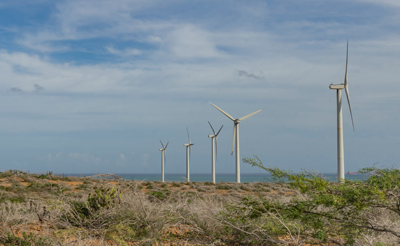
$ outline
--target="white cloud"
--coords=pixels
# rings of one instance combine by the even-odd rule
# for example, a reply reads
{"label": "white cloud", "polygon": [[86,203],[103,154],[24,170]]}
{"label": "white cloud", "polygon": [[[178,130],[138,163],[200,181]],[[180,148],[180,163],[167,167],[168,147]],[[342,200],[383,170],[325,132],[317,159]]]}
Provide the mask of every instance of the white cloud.
{"label": "white cloud", "polygon": [[198,27],[191,25],[186,25],[176,29],[169,34],[166,39],[166,45],[170,48],[171,55],[179,59],[185,59],[208,58],[216,58],[221,57],[225,54],[217,49],[216,45],[212,39],[210,33]]}
{"label": "white cloud", "polygon": [[51,153],[47,154],[47,161],[52,162],[60,160],[62,157],[62,153],[60,152],[61,153],[53,154]]}
{"label": "white cloud", "polygon": [[400,7],[400,2],[396,0],[356,0],[362,2],[362,3],[366,3],[367,2],[372,3],[378,5],[384,5],[396,7]]}
{"label": "white cloud", "polygon": [[93,155],[91,155],[87,153],[79,153],[75,152],[73,153],[69,153],[68,158],[75,161],[79,161],[92,164],[97,165],[101,164],[102,160],[102,159]]}
{"label": "white cloud", "polygon": [[112,46],[107,46],[106,49],[110,54],[122,56],[133,56],[140,55],[143,53],[140,50],[136,49],[129,49],[120,50],[116,49]]}

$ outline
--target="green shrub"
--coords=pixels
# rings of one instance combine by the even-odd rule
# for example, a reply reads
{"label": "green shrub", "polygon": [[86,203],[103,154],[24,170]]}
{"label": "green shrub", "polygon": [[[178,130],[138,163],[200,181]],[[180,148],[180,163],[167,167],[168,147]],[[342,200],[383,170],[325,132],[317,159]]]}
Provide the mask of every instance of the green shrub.
{"label": "green shrub", "polygon": [[151,201],[155,201],[154,197],[155,198],[160,201],[164,201],[165,200],[170,196],[171,192],[168,190],[163,190],[161,191],[151,191],[149,194],[149,198]]}
{"label": "green shrub", "polygon": [[203,188],[199,188],[201,187],[197,188],[197,191],[202,192],[207,192],[207,190]]}
{"label": "green shrub", "polygon": [[249,188],[247,186],[242,185],[241,184],[240,189],[243,190],[249,191]]}
{"label": "green shrub", "polygon": [[114,217],[119,217],[113,213],[111,213],[104,217],[104,209],[110,209],[114,207],[121,202],[122,193],[118,191],[115,187],[109,188],[102,186],[100,187],[95,187],[94,192],[89,194],[86,201],[82,201],[72,200],[69,202],[70,206],[70,209],[67,209],[61,217],[62,220],[67,222],[76,227],[99,228],[106,227],[112,224],[111,221],[115,221]]}
{"label": "green shrub", "polygon": [[244,198],[238,203],[227,204],[219,216],[219,220],[224,224],[224,232],[228,237],[228,244],[247,245],[280,245],[289,243],[283,239],[287,236],[302,231],[302,227],[300,223],[294,221],[289,217],[284,214],[280,214],[275,210],[276,204],[267,200],[249,196]]}
{"label": "green shrub", "polygon": [[8,201],[12,203],[26,203],[26,201],[27,201],[25,196],[23,195],[19,195],[15,196],[12,195],[8,196],[1,196],[0,199],[0,203],[4,203]]}
{"label": "green shrub", "polygon": [[4,172],[0,172],[0,178],[3,178],[15,176],[24,176],[29,175],[27,174],[29,173],[18,170],[10,170],[12,169],[9,170]]}
{"label": "green shrub", "polygon": [[81,218],[88,218],[90,215],[90,211],[86,203],[85,202],[75,201],[71,201],[71,203],[70,204],[73,210],[76,211],[77,215]]}
{"label": "green shrub", "polygon": [[81,190],[85,190],[89,188],[90,187],[86,184],[80,184],[75,188]]}
{"label": "green shrub", "polygon": [[170,186],[175,187],[181,187],[181,184],[179,183],[174,182],[170,184],[172,185]]}
{"label": "green shrub", "polygon": [[53,172],[49,171],[47,171],[46,174],[41,174],[37,177],[40,179],[51,179],[55,178],[53,176]]}
{"label": "green shrub", "polygon": [[216,189],[229,190],[233,188],[234,187],[228,186],[230,185],[226,185],[220,184],[222,185],[218,185],[217,184]]}
{"label": "green shrub", "polygon": [[[271,173],[274,179],[287,182],[290,188],[295,189],[304,194],[303,199],[294,198],[289,203],[277,203],[273,209],[283,216],[285,216],[304,225],[311,236],[323,242],[335,240],[340,237],[345,245],[353,245],[364,233],[384,233],[397,237],[400,241],[400,234],[397,229],[400,222],[400,202],[399,198],[400,190],[400,171],[397,169],[381,169],[374,167],[362,169],[360,172],[369,175],[365,181],[358,181],[346,180],[343,182],[331,182],[317,174],[310,172],[304,172],[296,174],[278,169],[265,167],[257,157],[254,158],[243,158],[244,162],[261,168]],[[390,222],[380,219],[384,214],[390,218]]]}
{"label": "green shrub", "polygon": [[22,238],[18,237],[11,233],[7,231],[4,235],[0,236],[0,243],[3,245],[7,245],[32,246],[32,245],[39,246],[53,245],[53,243],[50,239],[43,237],[39,237],[36,235],[32,233],[28,233],[24,232],[22,234]]}
{"label": "green shrub", "polygon": [[150,189],[154,189],[153,183],[149,181],[148,181],[143,185],[146,185],[146,188],[152,190]]}
{"label": "green shrub", "polygon": [[35,182],[31,182],[27,187],[28,190],[32,191],[36,191],[43,187],[43,185],[39,183]]}
{"label": "green shrub", "polygon": [[116,188],[115,187],[109,188],[103,186],[101,187],[95,187],[94,189],[94,193],[89,193],[88,199],[87,202],[88,207],[89,207],[95,211],[105,208],[108,208],[121,202],[122,193]]}

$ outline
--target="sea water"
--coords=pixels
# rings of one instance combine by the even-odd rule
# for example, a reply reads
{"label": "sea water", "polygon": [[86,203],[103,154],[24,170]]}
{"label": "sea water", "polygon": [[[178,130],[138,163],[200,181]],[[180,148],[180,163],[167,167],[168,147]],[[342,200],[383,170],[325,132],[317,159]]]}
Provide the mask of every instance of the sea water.
{"label": "sea water", "polygon": [[[241,173],[241,183],[266,182],[275,182],[271,174],[267,173],[255,173],[251,174],[247,173]],[[161,174],[126,174],[128,173],[120,174],[116,173],[115,175],[117,175],[126,180],[153,181],[161,181]],[[176,174],[166,173],[164,177],[166,182],[182,182],[186,181],[186,174]],[[201,174],[195,173],[190,175],[190,181],[199,182],[211,182],[212,180],[211,174]],[[216,174],[216,183],[225,182],[236,182],[236,174]],[[349,180],[364,180],[368,178],[368,175],[360,174],[346,174],[345,178]],[[338,176],[334,173],[326,173],[324,174],[318,174],[329,181],[336,181]],[[63,174],[66,176],[76,176],[81,177],[97,175],[95,172],[90,174]]]}

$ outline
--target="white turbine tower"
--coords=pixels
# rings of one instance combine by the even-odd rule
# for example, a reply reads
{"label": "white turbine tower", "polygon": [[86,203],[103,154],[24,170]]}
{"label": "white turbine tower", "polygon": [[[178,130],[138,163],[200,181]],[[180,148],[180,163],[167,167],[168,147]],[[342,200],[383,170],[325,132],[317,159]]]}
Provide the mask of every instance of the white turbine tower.
{"label": "white turbine tower", "polygon": [[346,63],[344,83],[335,85],[330,84],[329,88],[337,91],[337,157],[338,155],[337,164],[337,179],[342,182],[345,178],[344,165],[344,158],[343,135],[343,130],[342,109],[342,99],[341,90],[344,89],[346,94],[353,127],[353,131],[355,131],[353,118],[350,104],[350,100],[348,86],[348,78],[347,74],[348,60],[348,42],[347,40]]}
{"label": "white turbine tower", "polygon": [[243,117],[238,119],[235,119],[230,115],[215,105],[211,104],[213,106],[230,119],[234,122],[233,132],[232,149],[232,155],[234,146],[236,146],[235,150],[236,158],[235,156],[236,168],[236,182],[240,184],[240,157],[239,138],[239,124],[241,121],[246,119],[262,111],[262,109]]}
{"label": "white turbine tower", "polygon": [[161,166],[162,180],[160,181],[164,182],[164,166],[166,159],[166,157],[165,152],[169,142],[164,146],[161,140],[160,141],[160,142],[162,146],[161,150],[160,148],[161,154]]}
{"label": "white turbine tower", "polygon": [[189,143],[188,144],[184,144],[185,147],[186,145],[186,182],[189,182],[190,180],[190,174],[189,165],[191,149],[191,146],[195,144],[193,144],[191,143],[189,135],[188,129],[187,127],[187,131],[188,139]]}
{"label": "white turbine tower", "polygon": [[[216,134],[210,122],[208,122],[212,130],[214,135],[208,135],[209,138],[211,138],[212,148],[212,152],[211,150],[212,156],[212,182],[215,183],[216,183],[215,172],[215,156],[217,155],[217,137],[221,130],[222,130],[223,126],[223,124],[217,133]],[[215,144],[215,149],[214,146],[214,142]],[[214,154],[215,152],[216,154]]]}

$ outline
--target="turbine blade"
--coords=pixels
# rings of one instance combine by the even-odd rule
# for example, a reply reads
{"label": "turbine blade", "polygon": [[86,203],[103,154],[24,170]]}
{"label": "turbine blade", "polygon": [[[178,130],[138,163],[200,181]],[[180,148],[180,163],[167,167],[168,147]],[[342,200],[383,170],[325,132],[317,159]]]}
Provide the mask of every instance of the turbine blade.
{"label": "turbine blade", "polygon": [[352,122],[353,130],[354,132],[355,130],[354,123],[352,113],[350,102],[350,99],[348,87],[346,84],[345,89],[345,90],[347,98],[349,108]]}
{"label": "turbine blade", "polygon": [[232,146],[232,151],[231,155],[233,155],[234,149],[235,138],[236,132],[236,126],[237,128],[236,124],[234,124],[233,131]]}
{"label": "turbine blade", "polygon": [[208,121],[209,124],[215,136],[215,132],[210,122]]}
{"label": "turbine blade", "polygon": [[186,128],[188,137],[189,145],[191,143],[189,134],[187,126]]}
{"label": "turbine blade", "polygon": [[250,117],[262,111],[262,109],[259,110],[250,114],[239,119],[241,121]]}
{"label": "turbine blade", "polygon": [[164,146],[161,140],[160,141],[160,142],[164,150]]}
{"label": "turbine blade", "polygon": [[216,136],[219,134],[223,127],[223,125],[222,125],[218,132],[217,133],[216,135],[214,131],[214,134]]}
{"label": "turbine blade", "polygon": [[347,39],[347,43],[346,58],[346,65],[345,72],[344,85],[347,86],[348,80],[347,72],[348,64],[348,41]]}
{"label": "turbine blade", "polygon": [[164,148],[164,167],[166,167],[166,152]]}
{"label": "turbine blade", "polygon": [[214,104],[210,104],[213,106],[217,109],[222,113],[227,116],[227,117],[233,121],[235,121],[235,119],[230,115],[215,105]]}
{"label": "turbine blade", "polygon": [[168,141],[164,149],[166,149],[169,143]]}

